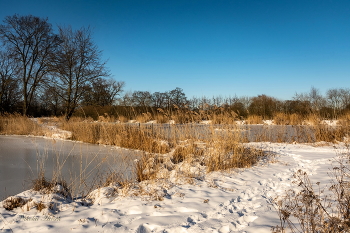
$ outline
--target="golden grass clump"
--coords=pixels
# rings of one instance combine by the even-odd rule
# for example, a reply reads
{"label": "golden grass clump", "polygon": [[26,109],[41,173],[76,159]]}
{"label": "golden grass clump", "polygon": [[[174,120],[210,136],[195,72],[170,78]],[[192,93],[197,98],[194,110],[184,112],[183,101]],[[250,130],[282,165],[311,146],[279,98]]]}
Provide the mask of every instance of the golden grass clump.
{"label": "golden grass clump", "polygon": [[321,121],[320,117],[316,114],[310,114],[305,118],[303,123],[306,125],[314,125],[312,126],[318,125],[322,122]]}
{"label": "golden grass clump", "polygon": [[81,122],[68,122],[64,124],[64,129],[72,132],[72,139],[89,143],[98,144],[114,145],[126,148],[141,150],[149,152],[160,153],[165,153],[169,151],[169,147],[166,143],[162,143],[161,139],[153,129],[139,125],[131,125],[119,124],[103,123]]}
{"label": "golden grass clump", "polygon": [[202,148],[200,148],[192,142],[192,143],[189,144],[184,146],[180,146],[176,147],[172,155],[171,161],[173,162],[171,163],[177,164],[184,161],[191,162],[192,160],[201,156],[204,154],[204,149]]}
{"label": "golden grass clump", "polygon": [[118,121],[121,123],[125,123],[129,121],[128,120],[125,116],[121,115],[118,117]]}
{"label": "golden grass clump", "polygon": [[209,172],[221,170],[226,170],[232,168],[241,168],[250,167],[260,160],[264,156],[268,155],[261,150],[247,147],[243,145],[239,142],[239,138],[230,138],[222,137],[221,140],[217,140],[213,142],[209,145],[210,150],[208,150],[204,159],[207,170]]}
{"label": "golden grass clump", "polygon": [[[137,180],[140,181],[159,178],[159,174],[167,174],[172,170],[176,169],[178,175],[191,178],[201,176],[203,169],[206,172],[225,170],[233,168],[240,168],[249,167],[253,165],[262,158],[269,155],[261,150],[247,147],[241,143],[242,139],[239,131],[233,131],[229,125],[220,130],[218,134],[213,128],[211,133],[206,133],[206,137],[199,140],[196,134],[187,134],[187,130],[191,129],[190,127],[186,128],[181,128],[182,135],[175,140],[176,145],[174,149],[169,153],[162,156],[155,154],[145,154],[137,163],[136,172]],[[214,126],[208,126],[210,129]]]}
{"label": "golden grass clump", "polygon": [[155,114],[154,117],[153,117],[156,122],[160,124],[167,123],[169,122],[169,117],[163,114]]}
{"label": "golden grass clump", "polygon": [[350,126],[350,113],[345,113],[347,114],[344,114],[338,118],[338,124],[336,125],[346,127]]}
{"label": "golden grass clump", "polygon": [[[43,172],[39,173],[37,178],[32,180],[32,188],[34,191],[38,191],[45,194],[52,193],[57,193],[67,198],[71,198],[71,191],[68,186],[67,182],[64,180],[55,178],[50,181],[45,177]],[[55,189],[58,187],[59,185],[59,189]]]}
{"label": "golden grass clump", "polygon": [[187,112],[184,112],[178,111],[173,113],[172,113],[170,117],[175,123],[180,124],[184,124],[192,122],[192,120],[191,113]]}
{"label": "golden grass clump", "polygon": [[128,179],[124,178],[122,174],[117,172],[115,172],[111,171],[113,172],[108,172],[105,176],[104,182],[101,185],[101,187],[106,187],[111,185],[125,187],[126,185],[127,184],[131,182]]}
{"label": "golden grass clump", "polygon": [[209,120],[211,120],[213,124],[235,124],[235,120],[238,120],[238,115],[233,111],[229,112],[225,112],[217,113],[213,113],[208,116]]}
{"label": "golden grass clump", "polygon": [[158,156],[154,154],[144,153],[138,161],[137,161],[135,169],[136,177],[137,181],[140,182],[147,180],[157,179],[157,172],[158,174],[161,168],[162,162],[162,161]]}
{"label": "golden grass clump", "polygon": [[315,126],[314,125],[315,140],[318,141],[332,142],[343,141],[349,135],[350,131],[350,127],[348,126],[337,126],[335,127],[322,124],[320,124]]}
{"label": "golden grass clump", "polygon": [[246,123],[249,124],[263,124],[263,120],[262,116],[254,115],[249,115],[246,120]]}
{"label": "golden grass clump", "polygon": [[295,113],[291,114],[281,113],[276,113],[273,118],[275,124],[278,125],[302,125],[304,119],[303,118],[301,115]]}
{"label": "golden grass clump", "polygon": [[43,132],[40,126],[34,121],[25,116],[23,116],[19,114],[2,114],[4,115],[0,115],[0,134],[24,135],[33,135],[38,136],[38,135],[42,136]]}
{"label": "golden grass clump", "polygon": [[116,118],[112,115],[111,117],[108,113],[104,113],[103,115],[98,116],[98,121],[101,122],[116,122]]}
{"label": "golden grass clump", "polygon": [[151,113],[147,112],[145,113],[140,114],[142,115],[137,115],[135,119],[137,122],[141,123],[145,123],[151,121],[149,120],[153,120],[152,119]]}

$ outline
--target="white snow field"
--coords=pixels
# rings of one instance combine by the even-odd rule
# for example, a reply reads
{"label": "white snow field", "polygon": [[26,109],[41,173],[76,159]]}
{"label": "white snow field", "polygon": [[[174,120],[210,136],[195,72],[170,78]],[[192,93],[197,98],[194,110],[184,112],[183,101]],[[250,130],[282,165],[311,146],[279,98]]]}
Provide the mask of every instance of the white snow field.
{"label": "white snow field", "polygon": [[[218,232],[222,233],[231,232],[271,232],[271,227],[278,225],[279,221],[277,212],[271,203],[272,198],[281,197],[287,189],[294,188],[292,181],[294,173],[300,169],[308,173],[312,182],[319,182],[330,185],[328,173],[332,167],[332,161],[343,154],[348,152],[343,144],[328,145],[302,144],[253,143],[248,144],[275,153],[276,157],[269,161],[261,161],[251,168],[235,169],[230,171],[205,174],[196,179],[177,179],[174,174],[170,174],[171,178],[166,181],[161,179],[141,183],[142,191],[135,192],[113,185],[93,191],[86,200],[78,199],[71,201],[65,199],[61,194],[65,192],[57,185],[57,194],[42,194],[36,191],[28,190],[17,195],[25,200],[33,199],[23,206],[10,210],[3,208],[4,200],[0,205],[0,232],[97,232],[134,232],[138,233],[161,232],[177,233],[186,232]],[[34,203],[42,203],[47,207],[40,211],[34,207]],[[153,195],[132,195],[134,194],[151,192]]]}

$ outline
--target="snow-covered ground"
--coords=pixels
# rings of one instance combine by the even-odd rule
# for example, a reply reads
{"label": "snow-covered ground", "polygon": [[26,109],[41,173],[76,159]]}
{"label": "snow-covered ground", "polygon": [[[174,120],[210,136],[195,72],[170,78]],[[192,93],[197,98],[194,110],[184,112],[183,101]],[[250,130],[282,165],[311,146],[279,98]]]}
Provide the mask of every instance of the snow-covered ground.
{"label": "snow-covered ground", "polygon": [[[160,232],[270,232],[271,227],[279,224],[279,219],[276,211],[271,203],[272,198],[281,197],[286,189],[295,188],[292,183],[294,172],[301,169],[309,174],[313,182],[330,183],[328,174],[332,161],[346,149],[337,143],[336,148],[331,145],[322,146],[299,144],[250,143],[255,146],[272,152],[277,156],[269,161],[263,161],[251,168],[235,169],[229,172],[214,172],[197,179],[179,180],[173,179],[165,183],[161,179],[157,181],[145,182],[139,186],[139,193],[149,193],[153,195],[132,195],[132,191],[112,185],[92,192],[89,199],[83,200],[68,201],[60,195],[61,187],[56,187],[59,193],[44,195],[35,191],[29,190],[16,195],[26,200],[31,199],[25,206],[9,211],[2,207],[3,201],[0,205],[0,232],[46,232],[50,231],[61,232],[135,232],[139,233]],[[41,203],[52,208],[45,208],[40,212],[34,207],[34,203]]]}

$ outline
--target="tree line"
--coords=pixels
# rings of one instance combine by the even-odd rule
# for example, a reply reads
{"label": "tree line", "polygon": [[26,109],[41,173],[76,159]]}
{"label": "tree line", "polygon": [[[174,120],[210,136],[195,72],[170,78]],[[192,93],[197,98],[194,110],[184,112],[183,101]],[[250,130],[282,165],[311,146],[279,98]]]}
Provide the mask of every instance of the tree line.
{"label": "tree line", "polygon": [[147,111],[159,108],[169,110],[188,108],[192,111],[205,111],[209,113],[224,111],[234,112],[238,117],[242,119],[246,118],[250,115],[256,115],[261,116],[265,119],[272,119],[276,113],[297,114],[304,116],[315,114],[323,118],[336,118],[350,111],[350,88],[332,88],[326,91],[325,95],[322,95],[318,88],[311,87],[309,91],[304,93],[296,93],[291,100],[280,100],[274,97],[270,96],[264,94],[252,97],[245,96],[239,97],[229,97],[215,96],[210,98],[206,97],[195,97],[188,99],[181,88],[177,88],[173,90],[162,93],[158,92],[151,93],[146,91],[137,91],[130,93],[126,93],[116,100],[119,106],[149,107]]}
{"label": "tree line", "polygon": [[266,119],[270,119],[277,113],[281,112],[290,114],[297,113],[305,116],[309,114],[317,114],[325,118],[336,118],[350,110],[350,88],[337,88],[329,89],[323,96],[317,88],[312,87],[309,92],[295,94],[292,100],[283,101],[264,94],[253,97],[199,97],[187,98],[183,90],[178,87],[172,90],[161,92],[135,91],[122,94],[125,83],[121,81],[115,81],[106,67],[106,62],[101,60],[102,53],[94,42],[90,28],[81,28],[74,31],[71,26],[62,27],[58,26],[56,33],[47,18],[42,18],[30,15],[25,16],[15,15],[5,17],[0,27],[0,113],[9,113],[20,112],[24,115],[37,116],[64,116],[68,121],[79,107],[83,109],[90,106],[104,106],[115,107],[115,109],[128,108],[138,109],[138,113],[147,112],[158,112],[159,109],[171,111],[177,109],[189,109],[193,111],[229,111],[241,118],[245,118],[250,115],[259,115]]}

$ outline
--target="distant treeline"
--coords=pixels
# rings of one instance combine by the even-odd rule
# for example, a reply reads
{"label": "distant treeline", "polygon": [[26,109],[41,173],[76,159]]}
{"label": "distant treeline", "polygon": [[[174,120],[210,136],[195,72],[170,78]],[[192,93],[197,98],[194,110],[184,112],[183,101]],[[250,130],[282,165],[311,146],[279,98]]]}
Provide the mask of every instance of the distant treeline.
{"label": "distant treeline", "polygon": [[189,112],[202,116],[202,120],[206,120],[208,115],[228,114],[237,119],[247,119],[249,115],[260,116],[264,119],[273,119],[275,115],[280,113],[289,114],[297,114],[302,117],[306,117],[312,114],[325,119],[335,119],[350,112],[350,89],[345,88],[333,89],[329,89],[325,95],[321,95],[320,91],[313,87],[306,93],[296,93],[292,100],[279,100],[273,97],[265,95],[260,95],[253,97],[221,97],[221,96],[209,98],[205,97],[188,99],[181,88],[177,88],[171,91],[161,93],[157,92],[153,93],[138,91],[131,93],[127,93],[116,99],[115,104],[102,106],[100,105],[85,105],[76,112],[76,115],[88,117],[89,116],[95,119],[106,114],[117,117],[123,116],[129,119],[136,119],[136,117],[145,114],[151,115],[150,119],[154,119],[154,116],[160,114],[165,115],[170,119],[172,115],[185,114]]}

